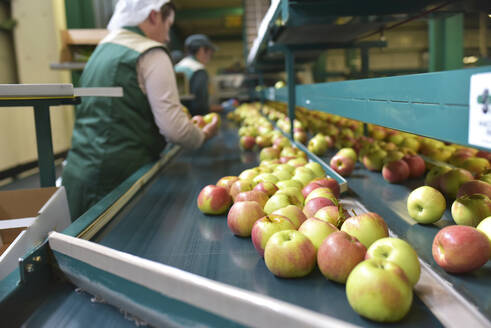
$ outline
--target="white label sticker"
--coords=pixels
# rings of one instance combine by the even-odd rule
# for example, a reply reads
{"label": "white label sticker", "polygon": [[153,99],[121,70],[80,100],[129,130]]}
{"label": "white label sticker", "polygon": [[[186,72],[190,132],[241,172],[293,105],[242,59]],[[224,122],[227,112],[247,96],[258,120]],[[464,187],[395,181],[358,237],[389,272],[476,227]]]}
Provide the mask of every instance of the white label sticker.
{"label": "white label sticker", "polygon": [[491,149],[491,73],[484,73],[480,74],[471,75],[470,88],[469,113],[469,126],[468,143],[474,145]]}

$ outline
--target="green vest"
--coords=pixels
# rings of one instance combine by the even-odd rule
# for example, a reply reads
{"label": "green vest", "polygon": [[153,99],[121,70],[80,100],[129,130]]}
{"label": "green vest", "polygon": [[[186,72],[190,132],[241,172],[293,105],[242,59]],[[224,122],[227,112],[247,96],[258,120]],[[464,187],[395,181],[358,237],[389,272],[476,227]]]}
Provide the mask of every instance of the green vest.
{"label": "green vest", "polygon": [[203,70],[205,69],[205,66],[194,58],[193,56],[188,56],[184,58],[175,66],[175,71],[180,73],[184,73],[189,82],[191,79],[193,75],[196,71]]}
{"label": "green vest", "polygon": [[[76,108],[76,117],[72,140],[72,145],[63,174],[63,183],[66,187],[71,208],[81,208],[72,212],[72,219],[76,218],[108,192],[113,189],[143,165],[158,158],[166,143],[155,122],[148,99],[139,87],[137,73],[137,63],[140,56],[150,49],[161,48],[168,52],[162,44],[146,38],[138,27],[130,27],[110,34],[99,44],[87,63],[80,80],[80,87],[108,87],[119,86],[123,87],[124,96],[120,98],[100,97],[84,97],[81,104]],[[80,204],[76,204],[81,199],[89,199]]]}

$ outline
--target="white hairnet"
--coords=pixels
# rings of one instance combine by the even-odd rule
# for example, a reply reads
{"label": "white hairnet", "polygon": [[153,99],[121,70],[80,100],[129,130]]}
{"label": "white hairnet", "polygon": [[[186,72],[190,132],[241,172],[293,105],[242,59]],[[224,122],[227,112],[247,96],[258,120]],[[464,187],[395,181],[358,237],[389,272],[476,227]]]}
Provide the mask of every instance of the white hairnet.
{"label": "white hairnet", "polygon": [[139,24],[145,20],[148,16],[152,10],[159,10],[164,4],[169,2],[171,0],[119,0],[116,5],[115,10],[107,27],[109,30],[113,30],[121,28],[125,26],[135,26]]}

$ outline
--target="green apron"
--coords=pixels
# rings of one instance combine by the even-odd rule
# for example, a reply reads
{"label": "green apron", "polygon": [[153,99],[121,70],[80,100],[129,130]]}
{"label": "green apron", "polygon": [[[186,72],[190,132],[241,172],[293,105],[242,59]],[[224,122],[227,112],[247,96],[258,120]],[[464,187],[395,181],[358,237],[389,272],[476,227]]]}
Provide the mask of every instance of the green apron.
{"label": "green apron", "polygon": [[72,140],[72,147],[68,155],[66,165],[63,171],[63,184],[66,188],[72,220],[76,219],[139,168],[145,164],[157,159],[166,143],[155,122],[148,99],[138,86],[137,63],[140,56],[151,49],[161,48],[168,54],[163,44],[147,39],[138,27],[129,27],[111,33],[98,45],[87,64],[80,81],[80,87],[108,87],[119,86],[123,87],[124,96],[120,98],[98,97],[84,97],[81,104],[76,109],[76,117]]}

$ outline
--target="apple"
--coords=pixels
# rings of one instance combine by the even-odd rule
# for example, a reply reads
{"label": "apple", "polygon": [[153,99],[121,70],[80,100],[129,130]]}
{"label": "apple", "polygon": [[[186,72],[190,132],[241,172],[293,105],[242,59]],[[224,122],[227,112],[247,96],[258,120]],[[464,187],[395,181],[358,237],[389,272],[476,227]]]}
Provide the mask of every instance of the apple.
{"label": "apple", "polygon": [[234,182],[239,180],[239,178],[235,176],[226,176],[221,178],[217,181],[216,186],[224,187],[229,193],[231,187]]}
{"label": "apple", "polygon": [[289,205],[285,207],[284,207],[273,212],[272,214],[276,214],[284,216],[288,218],[294,225],[297,230],[300,226],[307,218],[303,212],[298,206],[293,205]]}
{"label": "apple", "polygon": [[355,238],[343,231],[335,231],[326,237],[318,249],[317,256],[317,260],[318,266],[321,272],[327,279],[344,284],[346,281],[350,273],[356,265],[364,260],[367,248]]}
{"label": "apple", "polygon": [[261,191],[256,190],[252,190],[250,191],[245,191],[238,194],[236,196],[234,200],[235,203],[245,201],[254,201],[258,203],[261,207],[261,208],[265,208],[264,207],[269,198],[267,194]]}
{"label": "apple", "polygon": [[323,138],[314,137],[308,142],[307,149],[311,152],[316,155],[321,156],[325,154],[328,148],[328,145],[325,139]]}
{"label": "apple", "polygon": [[308,163],[308,162],[305,158],[301,157],[295,157],[286,161],[286,163],[296,168],[301,167]]}
{"label": "apple", "polygon": [[426,170],[426,166],[425,162],[421,156],[417,155],[404,155],[403,160],[408,164],[410,173],[408,178],[418,178],[424,175],[424,174]]}
{"label": "apple", "polygon": [[400,320],[409,312],[412,302],[413,296],[412,287],[403,270],[396,264],[389,261],[378,258],[371,258],[360,263],[351,271],[346,283],[346,293],[349,304],[360,315],[374,321],[383,322],[396,322]]}
{"label": "apple", "polygon": [[250,150],[254,147],[255,143],[255,139],[253,136],[247,135],[245,136],[241,136],[240,139],[239,144],[240,142],[240,147],[245,150]]}
{"label": "apple", "polygon": [[247,237],[251,236],[252,227],[257,220],[265,216],[265,214],[260,204],[254,201],[244,201],[235,203],[231,208],[227,216],[227,223],[229,228],[235,235],[243,237]]}
{"label": "apple", "polygon": [[381,149],[376,149],[366,154],[362,157],[362,161],[364,165],[368,170],[373,171],[381,171],[384,163],[384,159],[386,158],[387,154],[387,152]]}
{"label": "apple", "polygon": [[334,232],[339,231],[335,226],[328,222],[320,220],[316,218],[312,217],[303,222],[297,230],[301,232],[310,239],[317,250],[320,246],[324,239],[329,235]]}
{"label": "apple", "polygon": [[274,175],[270,173],[260,173],[252,179],[254,185],[256,185],[261,182],[267,182],[276,183],[280,180],[277,179],[279,178]]}
{"label": "apple", "polygon": [[315,173],[311,170],[305,167],[297,167],[295,170],[295,175],[291,178],[299,181],[305,186],[316,177]]}
{"label": "apple", "polygon": [[232,199],[228,192],[226,188],[218,186],[212,185],[206,185],[200,192],[197,199],[197,205],[200,211],[206,214],[212,214],[217,215],[225,213],[229,208],[232,203]]}
{"label": "apple", "polygon": [[266,265],[270,272],[279,277],[286,278],[293,278],[306,276],[314,269],[316,262],[316,249],[308,237],[296,230],[283,230],[273,234],[269,239],[266,245],[264,253],[264,258]]}
{"label": "apple", "polygon": [[337,203],[337,199],[331,189],[326,187],[320,187],[322,188],[317,188],[312,191],[308,195],[305,199],[305,203],[306,203],[312,199],[321,197],[322,198],[327,198],[331,200],[335,203]]}
{"label": "apple", "polygon": [[300,190],[300,189],[292,187],[286,187],[288,188],[283,188],[278,190],[275,194],[286,194],[294,197],[296,200],[293,204],[301,207],[304,203],[304,198]]}
{"label": "apple", "polygon": [[463,196],[455,200],[452,205],[451,210],[452,216],[455,222],[460,225],[465,225],[475,227],[485,218],[491,215],[491,201],[486,195],[480,194],[471,194],[473,195]]}
{"label": "apple", "polygon": [[240,180],[249,180],[252,182],[253,179],[260,173],[258,169],[257,168],[253,168],[251,169],[247,169],[241,172],[238,177],[239,177]]}
{"label": "apple", "polygon": [[475,194],[483,194],[489,197],[491,197],[491,184],[485,182],[480,180],[473,180],[464,183],[460,186],[456,195],[457,199],[463,196]]}
{"label": "apple", "polygon": [[320,185],[323,187],[329,188],[334,194],[336,198],[340,198],[340,187],[338,182],[334,178],[328,177],[325,177],[321,178],[317,178],[311,181],[312,182]]}
{"label": "apple", "polygon": [[275,211],[279,209],[283,208],[289,205],[293,205],[298,204],[298,203],[297,199],[293,196],[288,194],[277,194],[277,193],[272,196],[269,199],[266,203],[264,207],[264,212],[265,210],[266,214],[271,214]]}
{"label": "apple", "polygon": [[441,192],[434,188],[429,186],[422,186],[412,191],[407,200],[407,207],[410,217],[419,223],[430,224],[439,220],[442,216],[446,208],[446,201]]}
{"label": "apple", "polygon": [[408,164],[404,160],[400,159],[395,161],[389,162],[384,165],[382,169],[382,174],[384,179],[390,183],[399,183],[404,181],[408,179],[410,171]]}
{"label": "apple", "polygon": [[376,213],[372,212],[368,212],[360,215],[350,217],[345,221],[341,227],[341,231],[345,231],[352,236],[356,237],[365,247],[369,248],[372,243],[381,238],[388,237],[388,229],[387,225],[381,216]]}
{"label": "apple", "polygon": [[269,238],[275,233],[282,230],[292,230],[296,229],[294,225],[288,218],[278,214],[270,214],[272,215],[267,215],[257,220],[254,224],[252,228],[251,235],[251,239],[254,246],[260,256],[264,256],[264,249]]}
{"label": "apple", "polygon": [[300,190],[303,188],[303,184],[297,180],[293,179],[289,179],[291,180],[286,180],[280,181],[277,183],[276,184],[279,189],[291,188],[295,188]]}
{"label": "apple", "polygon": [[294,132],[293,139],[294,137],[294,140],[303,144],[305,144],[307,141],[308,137],[305,131],[296,131],[298,132]]}
{"label": "apple", "polygon": [[203,116],[203,120],[204,120],[206,124],[209,124],[213,122],[211,121],[216,121],[217,123],[217,127],[220,127],[221,123],[221,119],[219,114],[215,112],[211,112],[213,113],[209,113]]}
{"label": "apple", "polygon": [[314,217],[332,224],[338,228],[340,228],[346,219],[350,217],[348,211],[340,205],[336,206],[326,206],[322,208],[315,212]]}
{"label": "apple", "polygon": [[356,151],[352,148],[347,147],[345,148],[341,148],[336,154],[336,155],[340,155],[345,157],[349,157],[350,158],[355,162],[357,161],[357,155]]}
{"label": "apple", "polygon": [[488,260],[491,254],[491,246],[487,236],[475,228],[467,226],[453,225],[441,229],[436,235],[433,241],[432,250],[433,257],[436,263],[446,271],[452,273],[464,273],[473,271],[484,265]]}
{"label": "apple", "polygon": [[409,138],[405,138],[401,145],[402,145],[402,147],[408,148],[414,151],[414,152],[418,152],[420,147],[420,143],[417,138],[413,137],[407,137]]}
{"label": "apple", "polygon": [[353,171],[355,166],[355,162],[352,158],[341,155],[335,155],[330,161],[330,167],[339,174],[344,177],[350,176]]}
{"label": "apple", "polygon": [[366,253],[366,259],[374,258],[378,258],[392,262],[400,266],[402,270],[403,270],[412,286],[416,285],[420,277],[420,263],[416,251],[405,241],[401,239],[388,237],[375,241],[368,249]]}
{"label": "apple", "polygon": [[271,147],[268,147],[264,148],[260,151],[259,158],[260,161],[273,159],[277,159],[281,156],[279,156],[280,152],[278,149]]}
{"label": "apple", "polygon": [[311,161],[304,165],[304,167],[309,169],[315,174],[316,178],[320,178],[325,177],[325,172],[321,165],[319,163]]}
{"label": "apple", "polygon": [[284,170],[287,171],[293,175],[294,171],[295,171],[295,167],[291,165],[287,164],[279,164],[275,169],[274,171],[280,171]]}
{"label": "apple", "polygon": [[203,129],[207,124],[204,119],[202,115],[196,115],[192,117],[191,121],[197,126],[201,129]]}
{"label": "apple", "polygon": [[326,207],[327,206],[337,206],[337,201],[334,197],[334,196],[330,198],[320,197],[310,199],[305,205],[303,209],[303,211],[307,218],[309,218],[314,217],[316,212],[322,208]]}
{"label": "apple", "polygon": [[[260,148],[270,147],[272,146],[272,142],[270,138],[264,135],[260,135],[256,137],[255,142]],[[279,154],[279,151],[278,152]]]}
{"label": "apple", "polygon": [[425,185],[427,185],[437,189],[440,189],[441,176],[445,173],[451,170],[452,168],[448,166],[436,166],[432,168],[431,168],[429,172],[427,174],[425,178]]}
{"label": "apple", "polygon": [[[490,244],[490,248],[491,246],[491,216],[482,220],[476,228],[478,230],[485,234],[489,240]],[[491,258],[491,253],[490,255],[490,260]]]}
{"label": "apple", "polygon": [[264,182],[260,182],[252,189],[255,190],[260,191],[266,193],[269,198],[271,196],[279,189],[274,183],[265,181]]}
{"label": "apple", "polygon": [[305,186],[302,190],[302,195],[303,193],[304,198],[308,196],[314,189],[320,188],[323,186],[318,183],[314,181],[311,181],[310,183]]}
{"label": "apple", "polygon": [[233,200],[239,193],[252,190],[254,186],[251,180],[243,180],[239,179],[232,184],[230,188],[230,196],[231,196]]}
{"label": "apple", "polygon": [[482,150],[478,151],[475,155],[477,157],[486,158],[489,162],[491,159],[491,152],[486,151]]}
{"label": "apple", "polygon": [[457,194],[458,190],[463,183],[473,180],[473,175],[468,171],[460,168],[456,168],[448,171],[441,175],[440,182],[440,190],[451,199],[455,199]]}
{"label": "apple", "polygon": [[469,171],[474,175],[477,175],[490,168],[491,168],[491,166],[488,160],[484,158],[478,157],[472,157],[465,159],[462,164],[462,168],[463,168]]}

